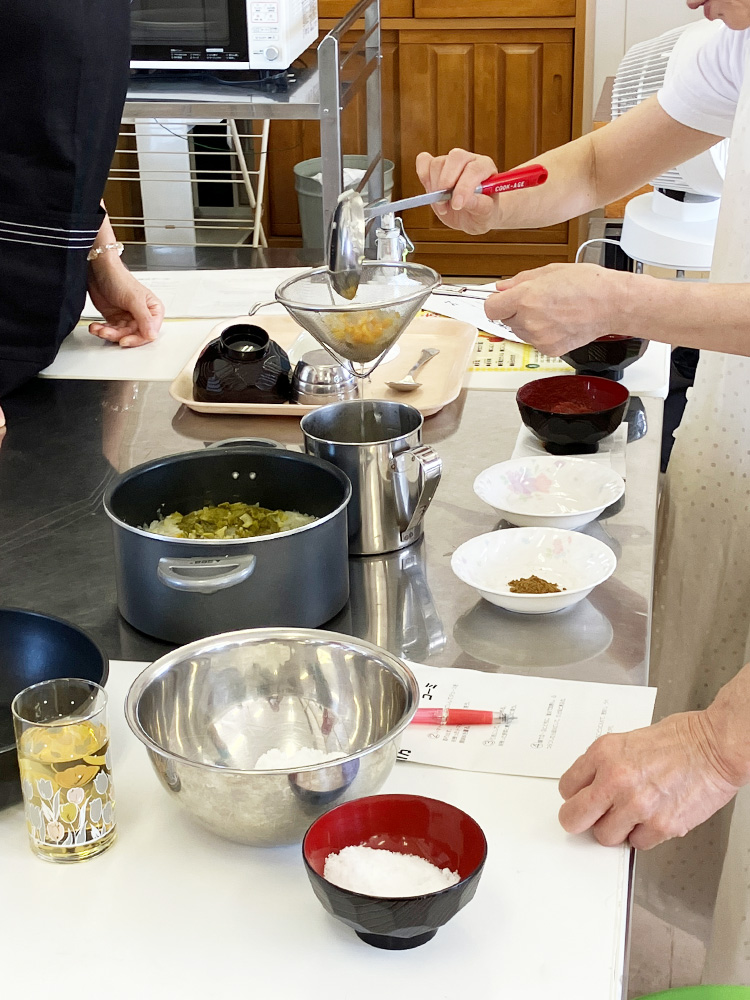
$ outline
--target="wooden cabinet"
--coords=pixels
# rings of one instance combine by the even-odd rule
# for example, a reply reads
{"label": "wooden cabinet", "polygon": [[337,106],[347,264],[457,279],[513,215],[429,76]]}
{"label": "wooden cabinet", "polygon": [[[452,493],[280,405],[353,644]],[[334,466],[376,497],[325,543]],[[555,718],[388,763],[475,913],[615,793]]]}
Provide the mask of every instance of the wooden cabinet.
{"label": "wooden cabinet", "polygon": [[[318,0],[318,14],[320,19],[339,19],[345,16],[352,7],[352,0]],[[399,17],[413,17],[413,0],[381,0],[381,19]]]}
{"label": "wooden cabinet", "polygon": [[424,18],[483,18],[536,17],[552,17],[571,16],[575,14],[576,0],[457,0],[450,2],[443,0],[414,0],[414,16]]}
{"label": "wooden cabinet", "polygon": [[[399,49],[402,180],[401,196],[407,197],[422,190],[412,165],[422,149],[437,155],[457,146],[490,156],[501,170],[512,167],[570,139],[572,118],[573,35],[570,30],[526,29],[505,31],[414,32],[402,39]],[[567,255],[568,224],[530,231],[507,231],[472,238],[443,226],[429,207],[404,212],[405,227],[419,249],[419,258],[444,273],[497,274],[497,255],[517,256],[519,244],[527,244],[537,252]]]}
{"label": "wooden cabinet", "polygon": [[[414,168],[416,155],[423,149],[438,155],[458,145],[488,155],[502,168],[512,167],[580,134],[582,91],[584,0],[419,0],[381,0],[384,12],[382,24],[383,76],[383,144],[385,157],[395,162],[393,198],[422,193]],[[474,237],[445,228],[428,207],[403,214],[407,232],[417,248],[412,259],[427,263],[446,275],[508,275],[528,267],[573,259],[579,239],[576,222],[533,230],[509,231]],[[271,245],[290,245],[300,234],[292,166],[301,160],[319,155],[318,122],[274,121],[271,128],[266,229]],[[344,152],[366,152],[362,95],[343,114]],[[320,0],[320,18],[344,14],[349,0]],[[334,25],[321,19],[322,33]]]}

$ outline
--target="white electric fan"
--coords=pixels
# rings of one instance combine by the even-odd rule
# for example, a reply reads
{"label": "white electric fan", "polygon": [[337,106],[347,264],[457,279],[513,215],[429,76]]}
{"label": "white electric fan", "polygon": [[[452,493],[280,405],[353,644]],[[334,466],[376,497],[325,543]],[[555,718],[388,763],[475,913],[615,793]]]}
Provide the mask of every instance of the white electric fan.
{"label": "white electric fan", "polygon": [[[707,151],[652,180],[654,191],[632,198],[626,205],[620,242],[623,251],[641,266],[647,264],[675,270],[680,277],[684,271],[708,271],[710,267],[723,182],[728,154],[729,140],[723,140]],[[657,92],[668,77],[677,72],[683,61],[692,58],[694,52],[710,32],[721,30],[719,23],[704,20],[673,29],[655,38],[631,47],[625,55],[615,77],[612,100],[612,119],[617,117]]]}

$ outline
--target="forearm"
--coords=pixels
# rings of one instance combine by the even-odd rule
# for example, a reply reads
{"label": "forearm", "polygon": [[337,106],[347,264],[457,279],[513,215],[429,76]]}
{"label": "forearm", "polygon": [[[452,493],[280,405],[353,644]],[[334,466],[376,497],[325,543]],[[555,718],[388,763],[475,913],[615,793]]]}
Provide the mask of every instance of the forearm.
{"label": "forearm", "polygon": [[750,663],[720,690],[713,703],[702,714],[707,722],[707,730],[713,751],[726,778],[738,787],[750,782]]}
{"label": "forearm", "polygon": [[592,136],[588,134],[526,162],[542,165],[547,168],[548,177],[545,183],[536,187],[495,195],[495,214],[492,229],[500,230],[533,228],[558,224],[586,213],[597,207],[597,194],[595,158]]}
{"label": "forearm", "polygon": [[648,275],[622,274],[622,298],[619,304],[620,326],[618,332],[626,332],[652,340],[677,346],[716,351],[750,357],[750,284],[724,284],[660,279]]}
{"label": "forearm", "polygon": [[631,193],[666,170],[711,147],[720,138],[683,126],[667,115],[654,96],[605,126],[529,161],[544,165],[550,175],[543,186],[496,195],[496,229],[537,227],[556,224],[584,214]]}
{"label": "forearm", "polygon": [[[120,253],[115,249],[109,249],[98,254],[89,261],[89,277],[108,271],[116,273],[126,268],[120,257]],[[96,238],[92,246],[92,250],[101,249],[108,247],[112,248],[119,244],[108,214],[106,214],[102,222]],[[106,209],[102,201],[102,207]]]}
{"label": "forearm", "polygon": [[106,214],[100,228],[99,232],[93,245],[95,248],[103,246],[107,244],[115,243],[117,239],[115,234],[108,214]]}

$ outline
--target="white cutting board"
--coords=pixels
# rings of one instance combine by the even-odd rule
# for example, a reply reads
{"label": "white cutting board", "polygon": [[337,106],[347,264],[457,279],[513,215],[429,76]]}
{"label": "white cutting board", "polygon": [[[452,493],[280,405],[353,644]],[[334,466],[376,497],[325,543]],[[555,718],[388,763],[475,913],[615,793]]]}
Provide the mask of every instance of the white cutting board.
{"label": "white cutting board", "polygon": [[166,320],[156,341],[142,347],[126,349],[92,336],[84,324],[79,324],[63,343],[53,363],[41,372],[42,377],[75,379],[172,381],[201,343],[205,342],[216,323],[216,319]]}
{"label": "white cutting board", "polygon": [[[156,342],[141,347],[126,349],[92,336],[87,329],[89,321],[99,316],[88,297],[83,320],[63,343],[54,362],[40,373],[43,377],[80,379],[172,381],[208,336],[219,318],[244,315],[255,302],[273,302],[275,289],[283,281],[306,268],[291,269],[260,269],[152,272],[137,272],[138,279],[158,295],[165,304],[166,317]],[[263,312],[285,313],[283,307],[275,304]]]}
{"label": "white cutting board", "polygon": [[[600,847],[590,836],[567,836],[556,821],[560,800],[555,780],[469,772],[415,764],[397,764],[382,791],[421,794],[451,802],[477,819],[488,838],[488,858],[474,898],[428,943],[411,951],[389,952],[371,948],[323,910],[308,882],[299,847],[251,848],[225,841],[195,826],[167,795],[152,769],[146,751],[127,727],[122,707],[128,687],[144,664],[113,660],[107,685],[119,840],[103,855],[71,867],[46,863],[31,855],[21,805],[0,812],[0,878],[9,919],[3,931],[4,952],[17,958],[4,964],[4,997],[48,994],[58,1000],[80,1000],[84,984],[104,984],[100,992],[108,1000],[179,997],[183,1000],[256,997],[268,1000],[383,1000],[387,998],[450,1000],[466,996],[537,1000],[621,1000],[628,887],[629,849]],[[78,914],[85,939],[76,945],[80,969],[71,957],[71,936],[54,921],[60,913]],[[29,975],[38,986],[29,991]]]}
{"label": "white cutting board", "polygon": [[[231,317],[246,314],[254,303],[274,300],[275,289],[284,281],[310,268],[248,268],[208,270],[150,271],[134,272],[135,276],[161,298],[165,306],[166,316],[170,318],[192,318]],[[90,319],[99,316],[88,296],[83,316]]]}

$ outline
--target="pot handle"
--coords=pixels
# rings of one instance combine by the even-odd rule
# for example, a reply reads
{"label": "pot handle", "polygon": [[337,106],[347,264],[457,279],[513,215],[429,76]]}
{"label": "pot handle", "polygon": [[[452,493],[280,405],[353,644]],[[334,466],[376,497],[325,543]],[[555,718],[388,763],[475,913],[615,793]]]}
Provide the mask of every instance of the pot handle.
{"label": "pot handle", "polygon": [[254,554],[235,557],[207,558],[203,557],[189,558],[177,558],[163,557],[158,560],[157,576],[161,583],[172,589],[184,592],[211,594],[221,590],[230,588],[249,578],[253,573],[258,558]]}
{"label": "pot handle", "polygon": [[235,437],[212,442],[206,445],[207,449],[218,449],[230,447],[259,447],[285,450],[285,446],[274,439],[257,437]]}
{"label": "pot handle", "polygon": [[394,456],[391,464],[401,540],[405,545],[414,540],[417,530],[434,495],[440,480],[442,471],[442,461],[432,447],[421,445]]}

